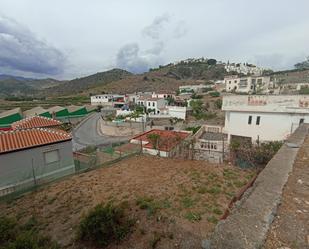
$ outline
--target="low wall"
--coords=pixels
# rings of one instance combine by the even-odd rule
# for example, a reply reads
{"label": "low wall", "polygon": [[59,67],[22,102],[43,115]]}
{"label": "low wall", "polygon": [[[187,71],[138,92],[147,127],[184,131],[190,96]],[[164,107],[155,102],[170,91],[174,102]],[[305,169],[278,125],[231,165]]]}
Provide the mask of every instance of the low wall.
{"label": "low wall", "polygon": [[299,127],[271,160],[257,178],[253,186],[246,191],[243,198],[239,201],[226,219],[219,222],[211,239],[203,242],[203,248],[212,249],[254,249],[262,247],[266,238],[268,230],[277,212],[277,208],[281,201],[283,189],[293,168],[294,161],[298,151],[308,133],[309,125],[306,124]]}

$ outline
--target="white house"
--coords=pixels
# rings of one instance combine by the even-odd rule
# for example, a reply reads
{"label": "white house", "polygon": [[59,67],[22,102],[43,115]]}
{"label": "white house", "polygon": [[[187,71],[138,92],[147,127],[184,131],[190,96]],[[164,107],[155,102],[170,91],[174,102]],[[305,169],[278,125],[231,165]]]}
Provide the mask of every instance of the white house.
{"label": "white house", "polygon": [[246,63],[227,63],[225,66],[225,70],[228,72],[235,72],[247,75],[249,75],[247,74],[259,76],[262,75],[262,74],[265,69],[260,67],[258,67],[254,65]]}
{"label": "white house", "polygon": [[143,106],[148,110],[153,110],[151,111],[155,114],[160,114],[160,109],[163,109],[166,105],[167,104],[165,99],[157,98],[144,98],[142,97],[138,99],[137,102],[138,105]]}
{"label": "white house", "polygon": [[153,92],[152,94],[152,98],[163,98],[161,99],[173,98],[174,100],[175,96],[175,93],[173,92],[161,91],[159,92]]}
{"label": "white house", "polygon": [[97,95],[91,96],[91,105],[97,105],[108,106],[117,107],[121,107],[127,103],[127,98],[125,95],[113,94],[100,94],[102,95]]}
{"label": "white house", "polygon": [[232,76],[228,76],[224,78],[225,84],[225,88],[226,92],[250,93],[254,92],[263,93],[268,93],[270,88],[272,87],[271,81],[269,76],[254,76],[244,77]]}
{"label": "white house", "polygon": [[222,110],[225,111],[225,132],[228,133],[228,138],[229,142],[234,136],[244,137],[254,141],[268,141],[283,140],[289,137],[301,123],[309,123],[309,96],[301,95],[264,95],[244,96],[234,95],[232,96],[224,96],[223,101]]}

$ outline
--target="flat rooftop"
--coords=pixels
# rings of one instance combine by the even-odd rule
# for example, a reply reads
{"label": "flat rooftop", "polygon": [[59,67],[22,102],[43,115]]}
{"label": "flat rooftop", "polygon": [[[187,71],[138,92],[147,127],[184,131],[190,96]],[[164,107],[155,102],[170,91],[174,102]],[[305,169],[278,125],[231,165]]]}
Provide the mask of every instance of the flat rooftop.
{"label": "flat rooftop", "polygon": [[309,95],[232,95],[230,96],[224,96],[223,99],[222,110],[225,111],[250,112],[261,112],[284,113],[309,113]]}

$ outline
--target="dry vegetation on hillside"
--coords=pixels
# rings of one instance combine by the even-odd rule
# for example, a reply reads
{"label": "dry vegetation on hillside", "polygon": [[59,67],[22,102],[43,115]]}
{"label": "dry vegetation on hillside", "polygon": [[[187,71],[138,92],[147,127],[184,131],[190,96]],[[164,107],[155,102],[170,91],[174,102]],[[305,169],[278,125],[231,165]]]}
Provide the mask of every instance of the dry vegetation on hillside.
{"label": "dry vegetation on hillside", "polygon": [[42,234],[49,235],[56,241],[66,248],[82,248],[79,243],[75,241],[77,227],[82,217],[95,205],[112,201],[125,207],[126,216],[134,219],[133,231],[126,239],[119,244],[114,243],[106,248],[112,249],[133,248],[137,249],[156,248],[199,248],[202,239],[207,237],[214,228],[216,223],[223,213],[232,197],[256,172],[250,171],[244,171],[231,166],[214,165],[203,161],[187,161],[157,158],[148,156],[135,156],[115,164],[108,168],[103,168],[71,177],[44,187],[36,192],[30,193],[14,201],[0,204],[1,212],[17,219],[21,224],[34,216],[40,225],[39,229]]}

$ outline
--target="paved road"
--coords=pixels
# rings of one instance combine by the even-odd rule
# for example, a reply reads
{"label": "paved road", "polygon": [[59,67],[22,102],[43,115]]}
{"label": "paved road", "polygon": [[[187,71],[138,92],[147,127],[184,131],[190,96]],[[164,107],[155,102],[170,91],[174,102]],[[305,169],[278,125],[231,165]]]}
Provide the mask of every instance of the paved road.
{"label": "paved road", "polygon": [[73,137],[73,151],[76,151],[86,147],[86,146],[93,145],[102,145],[102,146],[111,144],[112,143],[123,141],[127,141],[127,138],[121,137],[102,136],[98,132],[98,120],[102,118],[100,117],[107,114],[104,112],[100,113],[95,113],[93,114],[81,123],[78,127],[74,129],[72,133]]}

